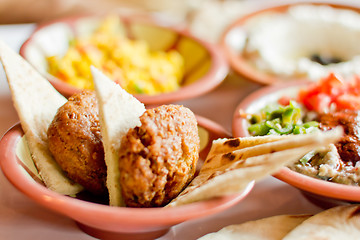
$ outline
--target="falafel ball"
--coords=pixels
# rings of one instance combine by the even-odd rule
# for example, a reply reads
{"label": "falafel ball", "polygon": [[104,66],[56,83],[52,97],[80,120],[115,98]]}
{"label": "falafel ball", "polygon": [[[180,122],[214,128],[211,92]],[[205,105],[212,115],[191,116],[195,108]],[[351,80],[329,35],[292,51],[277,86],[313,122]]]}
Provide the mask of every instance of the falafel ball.
{"label": "falafel ball", "polygon": [[120,176],[120,184],[125,203],[128,207],[157,207],[164,206],[179,194],[188,184],[193,178],[195,173],[197,161],[199,157],[200,141],[198,134],[197,121],[192,111],[185,107],[178,105],[161,105],[163,106],[147,110],[140,118],[141,122],[141,126],[130,130],[123,138],[119,154]]}
{"label": "falafel ball", "polygon": [[105,183],[107,173],[104,158],[104,152],[100,130],[98,110],[95,93],[90,91],[84,91],[70,97],[64,105],[58,109],[57,113],[49,127],[47,132],[49,149],[55,160],[70,179],[81,185],[90,192],[97,195],[106,194],[107,190]]}

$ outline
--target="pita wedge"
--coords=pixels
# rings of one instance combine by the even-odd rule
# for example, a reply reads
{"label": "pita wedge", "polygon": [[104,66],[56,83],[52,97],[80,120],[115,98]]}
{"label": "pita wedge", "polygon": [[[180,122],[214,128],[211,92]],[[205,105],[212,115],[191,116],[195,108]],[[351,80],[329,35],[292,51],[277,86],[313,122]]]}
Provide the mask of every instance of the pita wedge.
{"label": "pita wedge", "polygon": [[258,136],[250,137],[226,138],[218,139],[213,141],[212,146],[210,150],[207,158],[210,158],[218,154],[222,154],[249,147],[265,143],[277,141],[285,138],[287,135],[282,136],[274,135],[269,135],[267,136]]}
{"label": "pita wedge", "polygon": [[259,180],[280,170],[280,168],[289,164],[297,160],[310,151],[338,141],[343,133],[342,128],[337,128],[327,132],[321,132],[310,134],[288,136],[281,140],[272,142],[268,142],[240,149],[230,152],[213,155],[206,159],[198,175],[180,195],[167,205],[169,206],[176,206],[220,196],[238,193],[242,191],[250,182]]}
{"label": "pita wedge", "polygon": [[260,240],[280,240],[296,227],[312,215],[278,215],[280,216],[275,216],[252,221],[251,221],[236,225],[231,225],[223,228],[217,232],[211,233],[199,238],[199,240]]}
{"label": "pita wedge", "polygon": [[119,86],[94,67],[91,67],[99,109],[100,128],[103,139],[103,142],[105,154],[105,160],[107,167],[107,187],[109,191],[109,197],[110,205],[115,206],[125,206],[124,202],[121,195],[119,168],[118,162],[119,156],[119,151],[122,137],[127,134],[128,130],[141,125],[140,117],[145,111],[145,106],[134,97]]}
{"label": "pita wedge", "polygon": [[75,194],[82,190],[82,187],[68,179],[53,158],[47,147],[47,129],[54,117],[58,108],[64,104],[67,100],[53,88],[49,81],[44,78],[27,62],[2,42],[0,42],[0,58],[5,71],[12,96],[13,103],[20,119],[31,154],[37,169],[43,181],[48,188],[59,193],[67,195]]}
{"label": "pita wedge", "polygon": [[301,224],[295,228],[287,235],[282,239],[287,240],[324,239],[330,240],[349,239],[360,239],[360,205],[348,205],[346,206],[340,206],[323,211],[306,220]]}

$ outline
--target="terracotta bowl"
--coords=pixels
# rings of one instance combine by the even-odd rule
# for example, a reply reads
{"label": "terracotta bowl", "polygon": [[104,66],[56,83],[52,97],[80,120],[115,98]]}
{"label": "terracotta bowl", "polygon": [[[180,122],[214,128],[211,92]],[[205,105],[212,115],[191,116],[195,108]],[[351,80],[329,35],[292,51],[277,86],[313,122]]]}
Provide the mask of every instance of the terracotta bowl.
{"label": "terracotta bowl", "polygon": [[[360,202],[360,187],[341,184],[326,181],[310,177],[292,170],[286,167],[284,167],[277,173],[273,175],[275,177],[303,191],[304,195],[312,201],[322,207],[329,207],[341,204],[346,204],[350,202]],[[304,87],[310,83],[305,81],[306,82],[290,82],[268,86],[256,91],[244,99],[237,107],[233,116],[232,130],[235,137],[249,137],[250,135],[247,129],[249,125],[248,121],[240,117],[239,113],[240,109],[247,113],[255,113],[268,104],[272,102],[276,102],[281,96],[296,96],[299,88]]]}
{"label": "terracotta bowl", "polygon": [[[221,51],[217,46],[194,37],[183,28],[179,27],[170,27],[165,23],[150,19],[144,20],[144,17],[121,17],[125,34],[132,39],[137,39],[146,40],[151,50],[165,50],[175,49],[184,57],[184,77],[180,89],[174,92],[152,95],[139,94],[135,96],[138,100],[147,105],[156,105],[179,101],[199,96],[208,92],[215,88],[224,80],[228,73],[229,68],[226,59]],[[68,97],[81,90],[51,75],[47,71],[48,67],[45,57],[51,55],[55,56],[62,55],[67,49],[69,45],[69,40],[75,36],[90,32],[94,29],[103,17],[97,16],[78,17],[68,18],[58,20],[44,24],[38,26],[31,36],[25,41],[20,50],[20,54],[51,82],[56,89],[65,96]]]}
{"label": "terracotta bowl", "polygon": [[[232,69],[241,76],[251,81],[266,85],[288,81],[301,81],[311,79],[317,80],[320,76],[317,75],[313,77],[309,75],[305,76],[302,74],[292,76],[288,76],[267,72],[256,67],[256,66],[251,59],[253,56],[245,53],[244,49],[249,37],[249,32],[252,27],[251,24],[253,24],[261,17],[271,14],[283,13],[287,12],[289,8],[297,5],[301,5],[330,6],[336,9],[346,9],[353,10],[357,12],[360,12],[359,8],[345,5],[325,3],[319,1],[317,2],[305,1],[305,2],[286,4],[284,5],[268,6],[257,11],[252,12],[236,20],[227,27],[220,38],[220,43]],[[301,46],[297,46],[286,50],[286,54],[293,51],[295,55],[302,52]],[[285,41],[290,41],[295,37],[290,34],[281,37]],[[305,42],[311,42],[313,49],[315,44],[309,37],[310,41],[300,41],[302,45],[307,43]],[[273,33],[274,35],[278,35],[278,41],[281,41],[279,30]],[[348,47],[346,43],[343,42],[344,48]],[[338,40],[336,44],[341,44],[342,41]],[[320,49],[324,45],[318,44]],[[328,72],[323,74],[324,77]]]}
{"label": "terracotta bowl", "polygon": [[[94,237],[104,239],[153,239],[161,236],[167,232],[172,226],[185,221],[215,214],[229,208],[238,203],[250,192],[253,187],[254,183],[250,183],[242,193],[224,197],[216,198],[209,200],[171,208],[140,208],[112,207],[98,202],[94,199],[89,198],[85,201],[83,196],[71,197],[62,195],[47,189],[39,179],[30,171],[31,167],[27,165],[17,156],[16,151],[23,134],[21,125],[17,124],[8,131],[3,137],[0,143],[0,163],[2,170],[9,181],[19,190],[24,194],[39,204],[49,209],[73,219],[83,231]],[[221,126],[207,119],[197,116],[199,127],[199,133],[201,140],[201,152],[200,159],[204,159],[209,150],[212,140],[231,136]]]}

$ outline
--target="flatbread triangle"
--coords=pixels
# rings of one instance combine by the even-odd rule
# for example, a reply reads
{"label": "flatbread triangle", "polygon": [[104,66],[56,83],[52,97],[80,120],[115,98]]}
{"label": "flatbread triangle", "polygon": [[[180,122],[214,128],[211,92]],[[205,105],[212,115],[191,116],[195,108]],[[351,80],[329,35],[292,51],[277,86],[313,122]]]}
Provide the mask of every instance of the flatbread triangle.
{"label": "flatbread triangle", "polygon": [[227,226],[216,232],[207,234],[197,240],[229,240],[233,239],[240,240],[244,239],[249,240],[296,240],[319,239],[333,240],[344,239],[359,239],[360,231],[360,205],[356,204],[351,204],[334,207],[313,215],[302,214],[298,215],[279,215],[232,225]]}
{"label": "flatbread triangle", "polygon": [[145,111],[145,106],[134,97],[123,89],[117,84],[111,80],[100,71],[94,67],[91,67],[99,109],[99,113],[100,127],[103,141],[105,156],[105,160],[107,167],[107,187],[109,191],[109,201],[111,206],[125,206],[123,199],[121,195],[119,168],[119,151],[122,137],[127,134],[128,130],[141,125],[140,117]]}
{"label": "flatbread triangle", "polygon": [[226,138],[222,138],[214,140],[208,155],[207,158],[210,158],[218,154],[222,154],[245,148],[254,146],[262,144],[276,141],[285,139],[289,135],[281,135],[283,136],[277,135],[270,135],[266,136],[258,136],[246,137]]}
{"label": "flatbread triangle", "polygon": [[304,214],[302,215],[281,215],[264,218],[256,220],[250,221],[240,224],[236,224],[227,226],[223,228],[217,232],[210,233],[198,239],[199,240],[278,240],[283,239],[283,237],[296,227],[309,218],[313,215]]}
{"label": "flatbread triangle", "polygon": [[289,233],[282,240],[296,240],[319,239],[335,240],[344,239],[359,239],[360,233],[360,206],[357,204],[348,204],[350,205],[339,206],[323,211],[306,220],[296,227]]}
{"label": "flatbread triangle", "polygon": [[[297,160],[310,151],[321,147],[326,146],[339,140],[343,133],[342,128],[337,128],[327,132],[320,132],[312,134],[298,135],[287,136],[281,140],[272,142],[268,142],[244,148],[225,153],[221,153],[214,155],[210,155],[205,161],[198,175],[180,195],[167,205],[167,207],[172,207],[221,196],[239,193],[252,181],[257,181],[280,170],[280,168],[288,164]],[[215,145],[216,148],[220,147]]]}
{"label": "flatbread triangle", "polygon": [[53,158],[47,147],[47,130],[56,113],[57,109],[67,101],[61,94],[54,89],[52,85],[25,60],[11,49],[4,43],[0,41],[0,59],[3,65],[12,96],[13,103],[18,114],[33,159],[37,169],[45,184],[48,188],[56,192],[67,195],[72,195],[80,192],[83,188],[66,177],[64,173]]}

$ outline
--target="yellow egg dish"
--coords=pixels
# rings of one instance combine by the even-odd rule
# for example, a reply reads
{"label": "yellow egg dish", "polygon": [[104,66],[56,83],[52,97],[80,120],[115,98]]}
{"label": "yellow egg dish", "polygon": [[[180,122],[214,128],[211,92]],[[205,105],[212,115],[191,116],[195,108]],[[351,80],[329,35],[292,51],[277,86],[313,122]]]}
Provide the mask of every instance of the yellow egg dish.
{"label": "yellow egg dish", "polygon": [[49,73],[58,78],[78,88],[85,89],[93,89],[94,87],[91,78],[90,66],[92,65],[101,70],[111,79],[120,84],[124,89],[133,94],[144,94],[151,95],[175,91],[180,87],[180,83],[184,73],[184,60],[181,54],[175,50],[164,51],[162,50],[152,51],[144,40],[134,40],[130,39],[124,35],[119,17],[113,16],[109,16],[102,21],[97,29],[90,35],[79,36],[71,40],[69,47],[64,56],[53,56],[47,57],[48,67]]}

